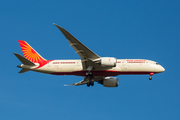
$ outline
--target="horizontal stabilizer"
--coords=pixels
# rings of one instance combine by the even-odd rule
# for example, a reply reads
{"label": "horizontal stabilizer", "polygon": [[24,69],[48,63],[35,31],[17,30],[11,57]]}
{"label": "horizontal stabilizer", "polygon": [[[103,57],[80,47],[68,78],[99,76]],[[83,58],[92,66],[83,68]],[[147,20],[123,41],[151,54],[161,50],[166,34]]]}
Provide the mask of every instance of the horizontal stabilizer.
{"label": "horizontal stabilizer", "polygon": [[25,65],[29,65],[34,66],[35,64],[22,56],[16,53],[13,54]]}
{"label": "horizontal stabilizer", "polygon": [[19,73],[24,73],[30,71],[27,69],[22,68],[20,72],[19,70]]}

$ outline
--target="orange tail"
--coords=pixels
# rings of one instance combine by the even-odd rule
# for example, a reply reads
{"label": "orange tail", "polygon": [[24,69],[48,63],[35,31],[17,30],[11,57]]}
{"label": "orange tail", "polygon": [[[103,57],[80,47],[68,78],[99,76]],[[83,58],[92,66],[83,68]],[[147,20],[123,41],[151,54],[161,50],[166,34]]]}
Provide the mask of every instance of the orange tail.
{"label": "orange tail", "polygon": [[40,65],[41,66],[46,64],[47,62],[47,60],[46,60],[35,51],[26,41],[18,40],[19,43],[25,58],[29,60],[34,63],[39,63]]}

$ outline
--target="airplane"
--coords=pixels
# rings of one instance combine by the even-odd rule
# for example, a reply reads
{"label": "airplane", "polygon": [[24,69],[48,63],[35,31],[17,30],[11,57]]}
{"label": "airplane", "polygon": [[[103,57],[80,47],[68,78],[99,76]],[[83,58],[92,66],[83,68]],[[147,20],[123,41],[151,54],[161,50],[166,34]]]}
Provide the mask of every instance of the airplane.
{"label": "airplane", "polygon": [[118,59],[114,57],[101,57],[89,49],[73,36],[66,30],[56,24],[54,24],[62,33],[65,36],[69,43],[74,49],[81,59],[77,60],[47,60],[45,59],[32,48],[27,42],[22,40],[18,40],[19,43],[21,48],[24,55],[24,57],[16,53],[13,54],[22,62],[22,64],[17,66],[17,67],[22,68],[20,72],[18,73],[24,73],[28,71],[32,71],[49,74],[56,75],[69,75],[82,76],[85,78],[81,81],[67,86],[77,86],[86,84],[88,87],[94,85],[94,82],[97,82],[101,84],[105,87],[118,87],[119,81],[119,79],[113,76],[124,75],[145,75],[147,74],[151,76],[149,76],[149,80],[151,80],[153,75],[155,74],[164,72],[165,70],[161,65],[156,62],[151,60],[141,59]]}

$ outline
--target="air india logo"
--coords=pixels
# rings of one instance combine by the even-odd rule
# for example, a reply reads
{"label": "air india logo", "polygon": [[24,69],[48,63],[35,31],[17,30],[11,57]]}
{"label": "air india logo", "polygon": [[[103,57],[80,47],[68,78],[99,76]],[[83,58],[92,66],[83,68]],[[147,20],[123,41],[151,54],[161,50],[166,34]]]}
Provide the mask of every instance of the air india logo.
{"label": "air india logo", "polygon": [[20,45],[24,55],[26,59],[27,59],[34,63],[41,63],[45,61],[47,61],[39,55],[29,44],[24,41],[19,40]]}

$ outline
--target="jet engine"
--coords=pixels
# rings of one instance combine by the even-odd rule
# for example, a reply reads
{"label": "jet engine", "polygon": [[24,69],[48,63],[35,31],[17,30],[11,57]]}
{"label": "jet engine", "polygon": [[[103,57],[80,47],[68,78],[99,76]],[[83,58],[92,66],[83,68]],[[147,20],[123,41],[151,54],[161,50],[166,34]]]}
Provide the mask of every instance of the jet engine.
{"label": "jet engine", "polygon": [[102,81],[98,82],[101,84],[105,87],[118,87],[119,82],[118,78],[110,77],[105,77]]}
{"label": "jet engine", "polygon": [[116,65],[117,59],[113,57],[102,57],[101,60],[100,64],[105,67],[116,67]]}

